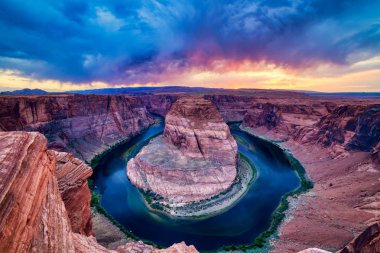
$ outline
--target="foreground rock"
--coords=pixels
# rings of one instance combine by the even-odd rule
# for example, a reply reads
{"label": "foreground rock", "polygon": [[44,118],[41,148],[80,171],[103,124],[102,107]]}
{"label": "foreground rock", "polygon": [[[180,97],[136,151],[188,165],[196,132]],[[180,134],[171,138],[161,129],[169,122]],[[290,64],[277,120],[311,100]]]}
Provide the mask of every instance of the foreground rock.
{"label": "foreground rock", "polygon": [[42,135],[37,133],[15,132],[0,132],[0,164],[1,168],[0,187],[0,252],[74,252],[74,246],[70,224],[65,207],[60,195],[56,178],[54,177],[55,161],[54,157],[49,156],[47,152],[47,141]]}
{"label": "foreground rock", "polygon": [[[0,251],[9,253],[30,252],[107,253],[148,252],[157,251],[152,246],[141,243],[130,243],[120,246],[115,250],[109,250],[98,244],[95,238],[86,236],[91,230],[91,223],[87,218],[87,211],[89,207],[89,202],[80,203],[84,195],[78,193],[84,189],[88,189],[87,184],[83,183],[89,174],[88,167],[68,154],[47,150],[47,139],[39,133],[15,132],[0,132]],[[180,249],[180,252],[197,252],[194,247],[182,243],[168,248],[168,252],[176,252],[172,249]],[[70,209],[75,206],[70,201],[77,201],[78,209]],[[61,194],[67,197],[66,202],[62,200]],[[77,230],[83,234],[73,232]],[[159,250],[159,252],[166,252],[166,250]],[[81,212],[75,212],[81,208]],[[56,173],[60,179],[57,180]]]}
{"label": "foreground rock", "polygon": [[92,169],[79,159],[75,158],[71,154],[63,152],[49,151],[49,154],[56,157],[56,166],[55,175],[58,180],[58,186],[68,214],[71,224],[72,230],[77,233],[88,235],[92,235],[92,227],[90,203],[91,199],[91,193],[87,184],[87,180],[92,174]]}
{"label": "foreground rock", "polygon": [[188,98],[179,98],[165,118],[165,129],[162,137],[158,137],[153,140],[134,158],[129,161],[127,167],[127,174],[132,183],[142,190],[158,195],[171,204],[182,204],[210,198],[228,189],[236,179],[237,145],[230,132],[216,108],[211,102],[200,97],[192,97]]}
{"label": "foreground rock", "polygon": [[380,252],[380,226],[379,222],[369,226],[369,227],[359,235],[343,249],[338,253],[357,253],[355,252],[375,253]]}

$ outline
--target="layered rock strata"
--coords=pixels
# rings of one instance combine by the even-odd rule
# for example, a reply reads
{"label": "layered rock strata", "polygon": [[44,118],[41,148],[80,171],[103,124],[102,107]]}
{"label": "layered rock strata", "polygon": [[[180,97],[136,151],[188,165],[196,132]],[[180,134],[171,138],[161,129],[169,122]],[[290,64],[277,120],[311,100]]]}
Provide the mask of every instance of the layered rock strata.
{"label": "layered rock strata", "polygon": [[[89,174],[88,167],[80,161],[65,153],[60,153],[48,150],[46,137],[38,133],[16,132],[0,132],[0,252],[14,253],[31,252],[47,252],[58,253],[62,252],[75,253],[118,253],[141,252],[182,252],[197,253],[196,249],[183,243],[176,244],[166,250],[158,250],[141,242],[128,243],[120,246],[115,250],[110,250],[98,244],[95,238],[91,236],[86,236],[91,229],[91,225],[88,221],[87,216],[88,202],[82,200],[77,193],[88,186],[82,182]],[[77,201],[78,209],[70,210],[73,206],[70,201]],[[61,194],[68,197],[67,201],[62,200]],[[81,212],[73,212],[81,208]],[[78,229],[82,234],[74,232]]]}
{"label": "layered rock strata", "polygon": [[65,94],[61,95],[33,96],[0,96],[0,130],[7,131],[23,130],[26,131],[37,131],[43,133],[48,139],[50,148],[71,153],[82,160],[89,161],[97,154],[103,151],[119,141],[125,139],[138,133],[153,123],[151,115],[147,112],[140,99],[135,97],[119,95],[105,96],[107,95],[74,95]]}
{"label": "layered rock strata", "polygon": [[360,252],[371,253],[375,253],[380,252],[380,224],[378,223],[374,223],[366,229],[352,241],[344,248],[338,253],[353,253]]}
{"label": "layered rock strata", "polygon": [[56,166],[55,175],[58,180],[58,186],[68,214],[71,224],[72,230],[77,233],[88,235],[92,235],[91,209],[90,208],[91,194],[86,180],[92,175],[92,169],[80,160],[75,158],[71,154],[63,152],[49,151],[49,154],[56,157]]}
{"label": "layered rock strata", "polygon": [[58,187],[58,182],[54,176],[55,162],[55,158],[47,154],[47,141],[42,135],[37,133],[15,132],[0,132],[0,148],[1,152],[0,159],[1,173],[0,182],[0,252],[74,252],[74,246],[70,224],[65,207],[60,195]]}
{"label": "layered rock strata", "polygon": [[[380,199],[378,194],[380,169],[377,159],[379,140],[379,105],[373,104],[364,104],[356,105],[338,105],[311,125],[298,125],[293,127],[288,131],[282,131],[282,127],[287,124],[282,110],[277,111],[280,120],[275,127],[258,126],[254,120],[248,117],[243,121],[243,129],[272,140],[283,140],[280,145],[292,151],[305,167],[315,184],[312,192],[292,200],[291,205],[295,207],[289,214],[289,218],[280,229],[280,238],[275,244],[274,252],[292,252],[311,247],[316,247],[335,252],[343,247],[353,239],[353,235],[360,234],[370,224],[379,219],[380,211]],[[372,240],[370,233],[363,233],[361,241],[368,242],[367,248],[374,247],[376,239]],[[273,110],[268,112],[269,119]],[[261,115],[265,118],[266,112]],[[303,231],[302,235],[298,231]]]}
{"label": "layered rock strata", "polygon": [[165,129],[162,137],[155,138],[146,146],[141,151],[137,156],[129,161],[127,167],[127,174],[132,183],[142,190],[156,194],[172,203],[182,204],[209,198],[218,194],[228,189],[234,181],[236,176],[237,145],[230,132],[216,108],[211,102],[200,97],[192,97],[188,98],[179,98],[165,118]]}

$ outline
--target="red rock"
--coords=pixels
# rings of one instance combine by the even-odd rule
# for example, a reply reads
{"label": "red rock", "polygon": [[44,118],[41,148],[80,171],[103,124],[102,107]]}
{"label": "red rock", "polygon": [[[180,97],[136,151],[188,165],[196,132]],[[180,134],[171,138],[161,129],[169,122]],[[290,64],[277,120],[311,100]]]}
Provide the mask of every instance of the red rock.
{"label": "red rock", "polygon": [[71,153],[82,160],[89,161],[97,154],[103,151],[119,141],[130,137],[138,133],[153,123],[153,119],[142,104],[141,100],[135,97],[119,95],[110,96],[102,95],[65,95],[29,96],[0,96],[0,130],[8,131],[21,130],[42,132],[48,139],[50,148]]}
{"label": "red rock", "polygon": [[192,97],[188,98],[179,98],[166,117],[163,137],[157,137],[141,150],[139,154],[128,162],[127,169],[127,175],[133,184],[144,191],[151,191],[157,194],[173,203],[185,203],[209,198],[229,188],[235,179],[236,173],[237,145],[224,121],[213,104],[209,101],[199,97]]}
{"label": "red rock", "polygon": [[374,223],[376,224],[371,225],[344,248],[338,253],[354,253],[358,252],[363,253],[376,253],[380,252],[380,224],[378,223]]}
{"label": "red rock", "polygon": [[[151,252],[157,250],[153,247],[139,242],[122,245],[116,250],[109,250],[98,244],[94,237],[72,232],[71,224],[66,207],[71,206],[63,202],[61,194],[70,194],[71,190],[77,191],[84,186],[83,181],[90,174],[87,166],[70,155],[47,150],[47,139],[39,133],[15,132],[0,132],[0,252],[15,253],[23,252],[108,253]],[[168,248],[168,252],[197,252],[193,246],[187,246],[182,243]],[[88,202],[82,203],[77,202],[78,206],[89,207]],[[70,197],[72,201],[77,194]],[[165,249],[158,252],[165,253]],[[60,178],[58,183],[56,175]],[[59,168],[55,168],[57,163]]]}
{"label": "red rock", "polygon": [[71,235],[70,223],[66,213],[65,208],[59,193],[57,180],[54,176],[55,163],[55,159],[49,156],[47,152],[47,142],[43,135],[37,133],[15,132],[0,132],[0,165],[1,169],[0,184],[0,252],[74,252],[73,241]]}
{"label": "red rock", "polygon": [[56,166],[55,175],[58,180],[58,186],[68,214],[73,232],[88,235],[92,235],[91,209],[90,208],[91,194],[86,179],[92,175],[92,169],[80,160],[67,153],[63,152],[50,151],[50,155],[55,156],[56,158]]}
{"label": "red rock", "polygon": [[181,95],[173,94],[154,94],[156,95],[152,95],[142,96],[141,98],[143,102],[143,103],[149,112],[160,115],[161,116],[166,116],[166,115],[169,111],[172,105],[180,96]]}
{"label": "red rock", "polygon": [[182,242],[180,243],[175,244],[170,247],[166,249],[158,250],[155,251],[155,253],[199,253],[193,245],[188,246],[183,242]]}
{"label": "red rock", "polygon": [[236,165],[237,153],[237,146],[236,142],[232,136],[228,127],[215,106],[208,100],[198,97],[191,97],[187,98],[183,97],[178,100],[167,115],[165,119],[164,139],[173,145],[182,152],[185,156],[203,158],[220,162],[221,164]]}

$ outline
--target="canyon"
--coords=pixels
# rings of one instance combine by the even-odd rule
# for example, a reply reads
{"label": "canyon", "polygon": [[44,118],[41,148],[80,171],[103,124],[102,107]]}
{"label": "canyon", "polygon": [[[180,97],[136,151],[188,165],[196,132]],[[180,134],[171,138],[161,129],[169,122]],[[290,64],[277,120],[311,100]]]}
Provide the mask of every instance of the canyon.
{"label": "canyon", "polygon": [[0,132],[0,147],[2,151],[0,158],[2,175],[0,179],[0,252],[95,252],[109,253],[124,252],[197,252],[194,247],[189,247],[182,243],[163,251],[139,242],[135,242],[120,246],[115,250],[109,250],[98,244],[92,235],[91,226],[91,218],[89,214],[89,198],[90,193],[85,179],[92,173],[89,167],[79,160],[66,153],[61,153],[47,149],[47,140],[43,135],[35,132]]}
{"label": "canyon", "polygon": [[233,183],[237,174],[237,145],[228,128],[216,108],[211,102],[200,97],[184,97],[176,101],[171,108],[165,119],[165,127],[163,135],[152,140],[143,148],[139,154],[128,162],[127,169],[128,177],[134,185],[146,192],[151,192],[163,198],[163,202],[182,205],[187,203],[207,199],[227,190]]}
{"label": "canyon", "polygon": [[[1,162],[0,203],[0,252],[119,252],[141,252],[155,250],[148,245],[136,242],[119,246],[112,251],[97,243],[94,237],[89,202],[91,198],[86,179],[91,175],[91,169],[87,164],[99,154],[120,142],[134,136],[154,123],[154,115],[168,115],[167,120],[174,127],[163,134],[182,152],[198,157],[201,153],[193,138],[183,144],[178,134],[178,115],[169,113],[173,104],[187,94],[179,93],[165,93],[137,96],[115,95],[82,95],[0,96],[0,158]],[[301,162],[314,183],[314,189],[296,198],[289,197],[290,207],[284,222],[279,229],[279,238],[272,241],[272,252],[295,252],[315,247],[330,251],[355,252],[360,248],[365,252],[378,252],[377,234],[380,211],[380,166],[379,162],[380,136],[380,103],[378,99],[314,97],[294,92],[259,92],[253,91],[241,92],[225,91],[217,94],[207,93],[203,97],[215,105],[225,122],[239,121],[243,130],[276,142],[282,147],[291,151]],[[197,252],[194,247],[179,244],[167,249],[171,252]],[[221,157],[211,149],[202,149],[208,157]]]}
{"label": "canyon", "polygon": [[49,148],[59,151],[64,151],[72,154],[76,157],[88,162],[93,158],[94,154],[100,153],[118,142],[138,133],[153,123],[153,119],[142,104],[142,101],[138,98],[129,96],[81,95],[48,95],[46,96],[21,96],[16,99],[12,96],[4,96],[0,97],[0,130],[5,131],[37,131],[43,133],[48,140]]}

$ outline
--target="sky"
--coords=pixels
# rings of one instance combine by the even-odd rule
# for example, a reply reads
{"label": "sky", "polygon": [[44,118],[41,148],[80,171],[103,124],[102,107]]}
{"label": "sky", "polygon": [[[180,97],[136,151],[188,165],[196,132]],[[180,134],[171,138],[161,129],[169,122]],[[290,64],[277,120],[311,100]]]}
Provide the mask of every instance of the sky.
{"label": "sky", "polygon": [[60,1],[38,0],[0,0],[0,90],[11,90],[23,88],[40,88],[51,91],[113,87],[158,86],[176,85],[227,88],[253,88],[328,91],[380,91],[380,0],[293,0],[126,0],[102,1],[72,0]]}

